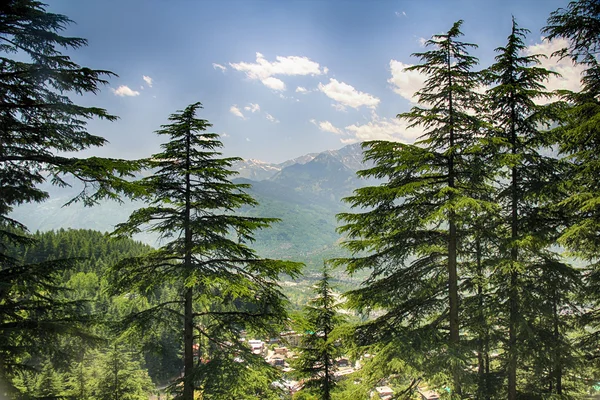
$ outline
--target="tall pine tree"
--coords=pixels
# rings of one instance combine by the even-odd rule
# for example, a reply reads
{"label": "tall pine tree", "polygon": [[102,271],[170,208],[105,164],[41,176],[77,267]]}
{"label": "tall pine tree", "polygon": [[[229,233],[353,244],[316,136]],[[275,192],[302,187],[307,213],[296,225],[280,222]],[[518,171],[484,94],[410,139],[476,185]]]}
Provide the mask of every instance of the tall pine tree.
{"label": "tall pine tree", "polygon": [[[298,271],[299,263],[259,258],[247,244],[253,241],[253,231],[268,227],[275,219],[244,217],[235,214],[239,207],[257,204],[245,191],[248,185],[232,183],[229,178],[235,173],[227,169],[239,158],[218,158],[220,154],[217,150],[222,146],[217,134],[205,132],[211,125],[206,120],[197,118],[196,113],[202,104],[195,103],[170,116],[171,123],[156,132],[170,139],[162,147],[163,151],[153,156],[149,163],[154,169],[152,174],[141,182],[150,194],[148,206],[134,212],[126,223],[120,224],[115,231],[119,235],[130,235],[145,229],[160,234],[163,245],[150,255],[124,260],[112,269],[115,287],[124,292],[137,291],[144,294],[168,282],[180,290],[174,297],[138,315],[137,321],[154,320],[174,316],[181,319],[184,342],[183,400],[192,400],[196,387],[208,392],[211,388],[232,389],[241,383],[232,382],[232,378],[242,378],[248,374],[212,374],[221,368],[207,366],[203,355],[207,355],[211,362],[233,366],[242,363],[263,365],[264,360],[253,355],[240,341],[240,331],[247,330],[267,336],[286,318],[284,298],[276,282],[281,272],[293,275]],[[194,363],[194,354],[200,354],[198,365]],[[194,344],[204,347],[195,351]],[[219,380],[227,376],[229,382]]]}
{"label": "tall pine tree", "polygon": [[588,358],[593,359],[600,357],[599,345],[600,339],[600,252],[600,185],[597,178],[600,172],[600,65],[598,58],[600,51],[600,2],[593,0],[579,0],[570,2],[566,8],[561,8],[553,12],[548,19],[548,24],[543,30],[549,40],[567,38],[567,47],[559,51],[556,55],[569,58],[585,68],[581,80],[581,90],[577,93],[562,91],[561,95],[567,105],[560,124],[554,131],[560,144],[559,150],[563,159],[569,163],[570,170],[564,181],[564,188],[568,195],[561,203],[561,208],[570,216],[570,222],[560,238],[560,243],[574,255],[588,264],[585,269],[586,294],[585,298],[586,308],[582,322],[588,328],[580,346],[586,351]]}
{"label": "tall pine tree", "polygon": [[360,329],[365,335],[365,340],[393,341],[406,352],[405,360],[431,377],[447,375],[451,381],[438,380],[437,384],[451,386],[453,395],[460,396],[464,363],[460,348],[458,219],[468,209],[481,207],[470,183],[470,153],[481,126],[474,110],[480,97],[475,91],[480,84],[479,75],[472,70],[478,60],[467,52],[476,45],[459,41],[461,21],[457,21],[447,33],[433,36],[426,44],[432,50],[415,54],[425,63],[408,68],[423,73],[428,77],[423,88],[417,94],[420,105],[397,117],[407,119],[412,126],[421,126],[426,131],[414,146],[378,141],[365,143],[365,159],[374,163],[375,167],[359,172],[360,176],[386,180],[381,186],[358,189],[347,200],[353,207],[369,210],[359,214],[343,213],[338,216],[345,224],[339,229],[349,237],[344,244],[355,256],[351,258],[336,260],[337,264],[346,266],[349,272],[372,267],[372,271],[363,288],[349,292],[350,303],[360,309],[384,309],[384,315]]}
{"label": "tall pine tree", "polygon": [[331,276],[325,266],[321,277],[314,287],[313,291],[315,296],[305,308],[306,332],[301,341],[298,359],[294,362],[294,367],[300,376],[305,378],[305,387],[308,392],[317,393],[320,400],[331,400],[333,389],[336,385],[335,372],[337,368],[336,359],[341,356],[341,343],[337,343],[331,333],[343,322],[343,318],[337,313],[338,304],[331,286]]}
{"label": "tall pine tree", "polygon": [[[499,313],[501,326],[508,327],[504,345],[508,399],[515,400],[520,392],[538,395],[563,395],[561,383],[565,358],[569,357],[568,334],[560,320],[567,309],[571,295],[567,289],[577,286],[577,273],[561,261],[561,256],[552,250],[564,220],[551,207],[561,196],[557,183],[562,179],[563,165],[557,158],[550,155],[553,143],[549,134],[539,130],[553,122],[553,107],[540,105],[535,102],[552,95],[545,91],[544,83],[553,73],[538,66],[540,55],[524,55],[526,29],[519,28],[513,17],[512,30],[506,45],[497,49],[496,63],[487,70],[489,82],[496,85],[487,91],[489,115],[493,125],[486,138],[492,146],[491,179],[497,186],[497,200],[501,207],[502,225],[497,228],[499,257],[492,279],[500,304],[507,304]],[[545,388],[539,384],[545,380],[549,381]]]}
{"label": "tall pine tree", "polygon": [[70,101],[69,94],[97,93],[108,77],[113,76],[112,72],[82,67],[60,52],[66,49],[76,49],[86,45],[86,39],[62,36],[61,32],[72,22],[65,16],[46,12],[44,4],[34,0],[7,0],[0,3],[0,380],[8,382],[22,369],[23,355],[32,352],[38,346],[49,350],[56,341],[56,335],[74,333],[78,330],[76,305],[55,301],[51,294],[57,290],[56,283],[61,270],[71,265],[68,261],[43,262],[27,265],[21,258],[8,255],[12,248],[29,244],[33,240],[26,235],[26,226],[8,216],[14,207],[27,202],[43,202],[49,195],[37,186],[46,181],[61,186],[66,185],[65,176],[73,176],[83,184],[83,189],[73,201],[81,200],[88,206],[105,197],[118,198],[118,192],[133,188],[124,178],[137,168],[136,163],[92,157],[85,159],[60,155],[106,144],[105,138],[88,133],[85,125],[89,119],[97,118],[111,121],[117,118],[101,108],[80,106]]}

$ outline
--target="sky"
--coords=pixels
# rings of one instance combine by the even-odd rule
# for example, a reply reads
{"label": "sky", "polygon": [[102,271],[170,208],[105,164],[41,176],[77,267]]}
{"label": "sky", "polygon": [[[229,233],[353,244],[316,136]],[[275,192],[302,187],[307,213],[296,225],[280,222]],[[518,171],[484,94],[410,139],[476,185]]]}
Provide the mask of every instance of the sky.
{"label": "sky", "polygon": [[[99,94],[71,98],[79,104],[104,108],[120,118],[117,122],[91,121],[90,132],[105,137],[110,143],[102,148],[86,151],[90,155],[130,159],[146,157],[158,152],[164,138],[153,133],[174,113],[199,100],[204,106],[197,115],[213,124],[210,131],[221,135],[224,155],[277,163],[309,153],[341,148],[347,144],[376,139],[411,142],[423,132],[418,128],[408,128],[407,123],[395,117],[415,105],[415,94],[426,77],[403,69],[420,61],[411,54],[428,50],[422,44],[433,35],[448,31],[457,20],[464,20],[462,40],[479,45],[471,54],[479,58],[481,69],[493,63],[496,48],[505,44],[513,15],[521,27],[531,30],[526,40],[528,54],[550,54],[565,43],[544,41],[540,31],[551,11],[567,6],[568,0],[364,0],[220,0],[105,0],[101,1],[47,0],[47,11],[66,15],[75,22],[63,34],[88,39],[88,47],[65,51],[79,65],[116,72]],[[546,59],[541,64],[562,74],[547,83],[548,89],[578,89],[580,69],[566,60]]]}

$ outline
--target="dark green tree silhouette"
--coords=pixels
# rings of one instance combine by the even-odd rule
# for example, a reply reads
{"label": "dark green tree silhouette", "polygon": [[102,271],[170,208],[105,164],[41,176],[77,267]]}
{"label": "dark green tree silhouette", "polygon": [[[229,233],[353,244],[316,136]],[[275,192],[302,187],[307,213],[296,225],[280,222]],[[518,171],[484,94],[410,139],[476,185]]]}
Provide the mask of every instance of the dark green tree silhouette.
{"label": "dark green tree silhouette", "polygon": [[561,8],[552,13],[548,19],[548,25],[542,30],[550,40],[561,38],[567,39],[567,47],[559,51],[557,55],[570,58],[575,62],[585,68],[581,80],[581,90],[576,93],[565,91],[560,92],[566,106],[558,128],[553,130],[559,143],[560,154],[569,164],[569,173],[563,177],[563,189],[568,194],[561,204],[561,209],[569,215],[570,220],[560,239],[560,243],[570,251],[571,255],[585,261],[584,278],[586,283],[585,310],[581,323],[585,325],[587,334],[583,336],[580,346],[586,353],[589,359],[597,359],[600,355],[598,344],[600,340],[600,259],[600,186],[597,177],[600,173],[600,64],[597,57],[600,52],[600,3],[593,0],[579,0],[570,2],[565,9]]}
{"label": "dark green tree silhouette", "polygon": [[[505,345],[507,384],[507,398],[516,400],[519,392],[542,390],[552,394],[562,395],[562,368],[570,353],[568,333],[559,313],[571,312],[572,289],[578,285],[578,273],[561,262],[561,256],[552,250],[565,219],[553,210],[553,203],[560,201],[562,195],[558,185],[565,171],[564,164],[550,154],[553,143],[551,136],[540,130],[556,118],[552,107],[537,104],[536,100],[547,98],[552,95],[545,90],[544,83],[553,73],[538,66],[540,55],[523,55],[527,30],[519,27],[513,17],[512,30],[506,45],[497,49],[496,63],[487,70],[488,81],[495,86],[487,91],[489,115],[493,125],[485,139],[491,143],[494,156],[490,164],[493,174],[491,178],[497,185],[497,200],[501,207],[502,225],[497,228],[499,258],[492,277],[498,301],[506,305],[499,313],[501,326],[508,327]],[[549,389],[519,388],[518,381],[541,382],[545,379],[550,379]],[[523,373],[537,368],[537,372],[525,379]],[[546,344],[533,351],[536,342]]]}
{"label": "dark green tree silhouette", "polygon": [[[355,254],[355,258],[336,260],[336,264],[345,265],[350,272],[366,268],[374,268],[364,287],[350,292],[350,303],[361,309],[381,308],[386,311],[385,315],[364,326],[364,339],[394,341],[407,352],[406,358],[418,369],[426,370],[433,375],[441,371],[450,372],[454,394],[460,395],[463,364],[459,342],[459,235],[457,231],[461,214],[467,214],[466,210],[481,207],[471,180],[472,149],[481,123],[475,112],[480,98],[475,90],[480,84],[480,77],[472,70],[478,60],[467,52],[476,45],[459,41],[462,21],[458,21],[447,33],[435,36],[427,42],[430,51],[415,54],[424,63],[408,68],[428,75],[425,85],[417,94],[420,105],[413,107],[410,112],[397,115],[410,121],[411,126],[423,126],[425,133],[414,146],[378,141],[365,143],[365,160],[374,162],[375,166],[358,174],[363,177],[372,177],[386,180],[381,186],[358,189],[347,200],[353,207],[369,210],[358,214],[343,213],[338,216],[346,223],[339,230],[349,236],[344,245]],[[421,351],[430,357],[413,357]]]}
{"label": "dark green tree silhouette", "polygon": [[336,384],[336,380],[334,374],[337,369],[336,359],[342,355],[341,345],[331,333],[345,320],[337,312],[339,305],[331,286],[331,278],[328,269],[324,267],[321,278],[314,286],[313,291],[315,296],[304,309],[306,323],[304,335],[301,340],[298,359],[294,363],[294,367],[300,377],[305,378],[305,387],[308,392],[316,393],[321,400],[331,400],[331,393]]}
{"label": "dark green tree silhouette", "polygon": [[[230,363],[239,362],[261,364],[263,360],[254,356],[239,340],[239,334],[244,329],[267,336],[286,318],[284,298],[276,282],[281,273],[295,275],[300,267],[298,263],[259,258],[247,244],[253,241],[252,231],[268,227],[275,219],[235,216],[235,211],[242,206],[254,205],[255,201],[244,191],[249,185],[233,184],[228,178],[235,173],[227,169],[239,158],[218,158],[220,154],[217,150],[222,146],[217,134],[205,132],[211,125],[206,120],[197,118],[196,113],[202,104],[196,103],[170,116],[170,123],[156,133],[168,137],[169,141],[162,145],[163,152],[153,156],[149,163],[154,169],[153,174],[141,182],[149,193],[150,205],[134,212],[127,222],[119,225],[115,233],[119,235],[131,235],[144,229],[161,234],[163,246],[146,256],[125,260],[112,269],[115,288],[120,291],[147,293],[168,282],[179,289],[174,297],[136,316],[137,322],[152,321],[181,318],[184,336],[184,358],[183,399],[192,400],[195,388],[206,389],[214,387],[224,375],[210,374],[218,369],[204,368],[203,356],[221,360],[225,357]],[[198,365],[194,364],[194,343],[203,346],[195,353],[200,355]],[[221,388],[233,388],[236,384],[230,380],[222,383]]]}
{"label": "dark green tree silhouette", "polygon": [[153,387],[152,382],[146,370],[142,369],[140,361],[135,360],[134,356],[128,348],[115,340],[109,350],[102,356],[95,391],[96,398],[100,400],[146,400]]}
{"label": "dark green tree silhouette", "polygon": [[49,195],[37,186],[46,181],[61,186],[67,185],[64,176],[73,176],[83,184],[83,190],[71,201],[82,201],[89,206],[104,197],[118,199],[118,192],[134,189],[124,178],[137,168],[136,163],[93,157],[85,159],[60,155],[106,144],[106,139],[86,132],[87,120],[98,118],[111,121],[117,118],[100,108],[79,106],[70,100],[69,94],[97,93],[113,73],[80,66],[60,52],[66,49],[76,49],[87,44],[85,39],[64,36],[60,34],[71,21],[65,16],[46,12],[44,4],[33,0],[7,0],[0,5],[0,380],[7,384],[23,367],[23,355],[34,352],[37,347],[50,351],[58,336],[79,331],[76,305],[54,300],[51,294],[58,290],[56,283],[61,270],[72,265],[67,261],[44,261],[27,265],[22,259],[8,254],[12,247],[30,244],[32,240],[26,233],[26,226],[8,216],[14,207],[24,203],[44,201]]}

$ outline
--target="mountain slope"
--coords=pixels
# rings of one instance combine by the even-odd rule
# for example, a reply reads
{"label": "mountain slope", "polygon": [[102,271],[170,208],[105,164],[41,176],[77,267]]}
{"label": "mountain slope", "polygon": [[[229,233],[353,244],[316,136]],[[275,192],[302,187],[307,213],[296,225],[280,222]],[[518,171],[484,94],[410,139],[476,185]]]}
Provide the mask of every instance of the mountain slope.
{"label": "mountain slope", "polygon": [[[280,164],[269,164],[254,160],[237,163],[234,167],[242,173],[234,181],[253,185],[248,192],[258,200],[259,206],[252,208],[247,207],[240,210],[245,215],[278,218],[282,220],[271,228],[257,232],[254,246],[262,256],[294,259],[307,262],[311,267],[319,268],[323,259],[340,253],[337,243],[340,238],[336,231],[336,214],[348,208],[340,199],[351,194],[354,189],[369,183],[356,178],[356,171],[362,167],[360,145],[351,145],[338,150],[306,155]],[[112,231],[115,225],[126,220],[133,210],[142,204],[126,201],[122,204],[111,201],[89,209],[77,203],[68,207],[61,207],[77,194],[78,187],[63,188],[47,185],[42,188],[50,193],[50,200],[40,204],[25,204],[15,209],[11,216],[27,225],[31,231],[44,231],[63,228],[83,228],[104,231]],[[152,245],[156,245],[156,236],[141,234],[134,238]]]}

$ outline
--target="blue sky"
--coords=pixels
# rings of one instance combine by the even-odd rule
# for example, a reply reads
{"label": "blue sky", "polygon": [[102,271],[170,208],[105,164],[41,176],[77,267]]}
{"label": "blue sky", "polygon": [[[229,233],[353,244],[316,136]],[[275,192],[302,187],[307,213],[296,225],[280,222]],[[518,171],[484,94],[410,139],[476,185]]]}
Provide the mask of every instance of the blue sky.
{"label": "blue sky", "polygon": [[[413,92],[419,89],[423,76],[403,72],[404,67],[418,62],[410,53],[424,51],[422,40],[449,29],[456,20],[463,19],[464,40],[480,45],[473,53],[484,67],[493,62],[494,48],[504,44],[514,15],[521,26],[532,30],[526,41],[532,52],[549,54],[561,44],[543,42],[540,31],[551,11],[567,5],[568,0],[411,0],[399,1],[311,0],[283,1],[225,0],[219,1],[197,0],[108,0],[98,1],[48,0],[48,10],[66,15],[77,23],[67,29],[66,34],[88,39],[88,47],[67,52],[79,64],[93,68],[110,70],[118,74],[98,95],[74,99],[82,104],[99,106],[120,117],[119,122],[91,122],[90,131],[108,138],[110,145],[87,153],[109,157],[130,158],[146,157],[158,151],[162,139],[154,133],[170,114],[198,100],[205,106],[199,116],[213,123],[212,131],[222,135],[225,155],[279,162],[308,153],[340,148],[346,144],[369,139],[411,141],[421,132],[409,129],[394,115],[410,110]],[[579,71],[567,61],[547,60],[544,65],[562,73],[564,77],[548,83],[549,88],[577,88]]]}

